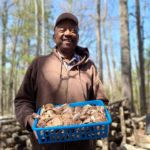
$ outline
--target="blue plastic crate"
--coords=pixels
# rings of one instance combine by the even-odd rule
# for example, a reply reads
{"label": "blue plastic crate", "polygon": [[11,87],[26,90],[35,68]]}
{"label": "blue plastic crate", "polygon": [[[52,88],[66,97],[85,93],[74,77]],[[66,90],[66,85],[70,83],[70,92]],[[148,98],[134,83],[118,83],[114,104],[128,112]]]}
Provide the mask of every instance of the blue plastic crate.
{"label": "blue plastic crate", "polygon": [[[40,128],[37,128],[38,119],[35,119],[33,124],[32,129],[37,133],[38,139],[39,144],[53,143],[62,142],[66,142],[84,140],[97,139],[104,138],[108,137],[109,127],[110,123],[112,122],[110,114],[104,104],[101,100],[90,100],[92,101],[77,102],[68,104],[72,107],[81,106],[83,106],[88,104],[96,106],[104,106],[105,111],[107,119],[107,121],[105,122],[100,122],[84,124],[75,125],[61,126],[56,126]],[[38,114],[40,114],[41,108],[38,110]]]}

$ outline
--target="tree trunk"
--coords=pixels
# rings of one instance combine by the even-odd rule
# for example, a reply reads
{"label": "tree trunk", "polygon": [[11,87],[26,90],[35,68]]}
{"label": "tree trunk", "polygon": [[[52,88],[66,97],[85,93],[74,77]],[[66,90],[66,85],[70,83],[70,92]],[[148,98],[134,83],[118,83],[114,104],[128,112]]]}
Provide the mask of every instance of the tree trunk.
{"label": "tree trunk", "polygon": [[[9,94],[8,92],[9,95],[8,102],[7,106],[8,104],[8,109],[10,105],[13,106],[13,99],[14,87],[14,83],[15,69],[15,65],[16,51],[17,37],[19,35],[15,35],[14,39],[14,43],[12,51],[11,66],[10,72],[9,87]],[[11,108],[11,111],[9,108],[10,113],[13,113],[13,110],[15,109]]]}
{"label": "tree trunk", "polygon": [[140,107],[138,106],[140,106],[139,102],[140,104],[139,98],[140,100],[139,95],[139,79],[138,81],[139,77],[139,65],[136,59],[136,55],[134,58],[135,58],[136,70],[136,77],[134,85],[135,91],[134,102],[134,106],[136,115],[138,115],[139,117],[140,113]]}
{"label": "tree trunk", "polygon": [[128,105],[133,111],[133,103],[132,92],[132,88],[131,71],[131,67],[130,52],[129,41],[129,37],[128,20],[128,13],[127,4],[127,0],[120,0],[120,12],[121,28],[121,63],[122,69],[121,67],[122,75],[122,83],[123,81],[122,88],[123,96],[128,98]]}
{"label": "tree trunk", "polygon": [[8,16],[7,12],[8,14],[7,10],[8,12],[7,7],[7,2],[4,2],[4,6],[2,14],[2,52],[1,59],[2,63],[1,64],[2,72],[1,81],[2,79],[1,92],[1,114],[4,115],[4,111],[5,103],[4,103],[6,100],[6,71],[5,73],[6,67],[6,38],[7,32],[6,34],[7,22]]}
{"label": "tree trunk", "polygon": [[96,26],[96,30],[97,42],[97,46],[98,58],[99,56],[98,61],[99,62],[98,65],[99,65],[98,70],[100,74],[100,78],[103,83],[103,68],[102,61],[103,63],[102,59],[102,55],[101,42],[101,28],[100,13],[100,4],[101,0],[98,0],[96,1],[97,11]]}
{"label": "tree trunk", "polygon": [[45,13],[44,0],[41,0],[41,4],[42,16],[42,24],[41,29],[42,27],[41,31],[42,29],[42,52],[43,56],[45,53]]}
{"label": "tree trunk", "polygon": [[41,47],[40,40],[41,42],[40,37],[40,24],[39,9],[38,0],[34,0],[35,10],[35,30],[36,44],[36,55],[39,56],[41,52]]}
{"label": "tree trunk", "polygon": [[140,73],[139,77],[140,85],[139,83],[140,88],[139,86],[140,90],[140,103],[141,115],[147,114],[146,113],[147,109],[145,93],[145,79],[144,64],[144,59],[143,55],[144,51],[143,44],[143,38],[141,32],[142,29],[143,31],[143,27],[141,26],[140,13],[140,7],[139,0],[136,0],[136,18],[137,34],[138,47],[139,61],[139,75]]}
{"label": "tree trunk", "polygon": [[106,24],[107,10],[107,4],[106,0],[104,2],[104,13],[102,19],[103,34],[104,44],[104,49],[106,58],[106,62],[108,75],[109,83],[109,87],[111,95],[113,94],[112,79],[111,73],[109,60],[108,53],[108,44],[107,40],[108,42],[106,35]]}
{"label": "tree trunk", "polygon": [[69,8],[68,8],[71,13],[73,10],[73,0],[68,0],[69,6]]}
{"label": "tree trunk", "polygon": [[147,113],[150,113],[150,91],[149,93],[150,89],[150,64],[149,62],[149,67],[147,73],[148,74],[147,77]]}
{"label": "tree trunk", "polygon": [[[104,43],[104,51],[105,51],[105,56],[106,56],[106,65],[107,65],[108,79],[109,79],[110,91],[113,98],[113,83],[112,83],[112,76],[111,76],[110,63],[109,63],[109,57],[108,57],[108,47],[106,42],[106,35],[104,35],[104,40],[105,40],[105,43]],[[105,29],[104,29],[105,30]],[[104,32],[105,32],[105,31]],[[104,33],[105,34],[105,33]]]}
{"label": "tree trunk", "polygon": [[125,121],[124,114],[124,110],[123,106],[121,106],[119,107],[120,117],[121,130],[122,136],[123,134],[122,144],[125,144],[126,142],[126,130]]}
{"label": "tree trunk", "polygon": [[113,80],[114,78],[113,87],[115,86],[117,89],[118,85],[118,82],[116,72],[116,65],[114,55],[113,46],[111,33],[112,31],[111,26],[112,26],[110,22],[109,24],[109,28],[108,26],[109,30],[108,33],[110,44],[110,52],[112,64],[112,71],[114,76]]}

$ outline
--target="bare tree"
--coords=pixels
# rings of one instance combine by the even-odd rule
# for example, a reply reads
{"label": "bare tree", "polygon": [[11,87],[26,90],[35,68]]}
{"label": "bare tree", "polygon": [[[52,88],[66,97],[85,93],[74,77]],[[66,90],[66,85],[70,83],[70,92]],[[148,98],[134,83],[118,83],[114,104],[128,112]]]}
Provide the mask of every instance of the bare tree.
{"label": "bare tree", "polygon": [[113,95],[112,96],[113,92],[113,89],[112,78],[110,66],[108,54],[108,40],[106,34],[106,27],[107,29],[106,25],[107,11],[108,11],[107,8],[107,0],[105,0],[104,2],[104,6],[103,9],[104,7],[103,13],[104,11],[102,18],[102,26],[103,36],[104,50],[106,59],[106,63],[108,75],[109,83],[109,87],[111,95],[112,97]]}
{"label": "bare tree", "polygon": [[135,92],[134,93],[134,106],[135,110],[134,110],[137,116],[138,115],[140,114],[140,105],[139,96],[140,98],[139,93],[139,81],[138,83],[139,75],[139,64],[137,60],[137,58],[138,57],[134,56],[136,69],[136,76],[134,80],[136,80],[132,83],[134,83],[134,87],[133,85],[134,88],[133,88]]}
{"label": "bare tree", "polygon": [[37,47],[36,45],[36,54],[37,56],[40,55],[41,51],[41,47],[40,32],[40,22],[39,11],[39,7],[38,0],[34,0],[35,10],[35,29],[36,43]]}
{"label": "bare tree", "polygon": [[[137,34],[138,48],[139,64],[139,83],[140,87],[139,85],[140,99],[140,111],[141,115],[145,115],[146,113],[146,127],[145,132],[146,134],[150,134],[150,109],[149,111],[150,107],[150,103],[146,96],[147,95],[146,90],[145,77],[146,71],[147,73],[149,69],[147,68],[146,70],[143,68],[147,66],[145,66],[144,49],[144,26],[143,28],[144,24],[145,10],[147,6],[146,2],[145,0],[143,18],[142,22],[141,20],[140,3],[140,1],[138,0],[136,0],[136,18]],[[147,90],[148,92],[149,94],[149,90]]]}
{"label": "bare tree", "polygon": [[113,85],[113,89],[115,85],[117,88],[118,86],[118,82],[116,72],[116,64],[114,55],[113,44],[113,40],[111,35],[112,29],[112,25],[110,20],[109,22],[109,26],[108,27],[109,31],[108,32],[108,36],[110,44],[110,53],[112,65],[112,70],[113,74],[112,72],[113,76],[113,82],[114,80]]}
{"label": "bare tree", "polygon": [[149,94],[150,88],[150,49],[147,49],[147,54],[146,61],[147,59],[146,64],[146,68],[147,80],[146,84],[147,82],[147,94],[146,92],[147,96],[146,95],[147,100],[146,103],[147,107],[147,111],[146,124],[146,131],[145,129],[146,133],[145,131],[146,134],[150,134],[150,92]]}
{"label": "bare tree", "polygon": [[98,58],[99,58],[98,61],[99,59],[98,63],[99,61],[98,66],[98,70],[100,74],[100,78],[103,83],[103,67],[102,62],[103,62],[102,58],[102,54],[101,41],[101,20],[100,17],[101,19],[100,15],[101,17],[100,12],[101,5],[100,7],[101,0],[96,0],[97,13],[96,16],[97,14],[96,23],[96,35],[97,39],[96,37],[97,42],[97,46]]}
{"label": "bare tree", "polygon": [[11,111],[9,112],[12,113],[13,108],[12,106],[10,110],[9,106],[12,105],[13,107],[13,98],[14,84],[14,78],[11,77],[14,77],[15,73],[15,64],[16,50],[17,40],[18,36],[17,38],[18,35],[16,34],[13,41],[12,53],[11,62],[10,76],[9,79],[9,88],[8,86],[9,90],[9,94],[8,92],[9,98],[8,96],[7,110]]}
{"label": "bare tree", "polygon": [[7,1],[5,1],[3,7],[2,14],[1,19],[2,17],[2,52],[1,59],[2,63],[1,64],[2,72],[1,76],[2,74],[1,78],[2,82],[1,89],[1,113],[3,116],[4,112],[4,103],[6,99],[6,40],[7,32],[6,34],[7,30],[8,14],[8,10]]}
{"label": "bare tree", "polygon": [[143,28],[141,24],[140,11],[140,5],[139,0],[136,0],[136,18],[137,34],[138,48],[139,64],[139,84],[140,82],[139,87],[140,85],[139,89],[140,88],[139,92],[140,90],[140,101],[141,115],[147,114],[146,113],[146,109],[147,111],[146,105],[147,107],[146,103],[145,90],[145,79],[144,64],[144,59],[143,55],[144,51],[143,44],[143,38],[141,33],[143,30]]}
{"label": "bare tree", "polygon": [[69,7],[69,11],[72,12],[73,10],[73,0],[68,0]]}
{"label": "bare tree", "polygon": [[131,71],[131,63],[130,54],[129,37],[128,20],[128,13],[127,4],[127,0],[120,0],[120,13],[121,29],[121,63],[122,69],[121,67],[122,75],[122,82],[123,89],[122,87],[123,96],[127,97],[128,98],[129,108],[130,106],[133,111],[133,103],[132,92],[132,88]]}
{"label": "bare tree", "polygon": [[44,2],[46,1],[42,0],[41,1],[41,5],[42,19],[42,24],[41,29],[42,27],[41,31],[42,29],[42,53],[44,56],[45,52],[45,4],[44,6],[45,3]]}

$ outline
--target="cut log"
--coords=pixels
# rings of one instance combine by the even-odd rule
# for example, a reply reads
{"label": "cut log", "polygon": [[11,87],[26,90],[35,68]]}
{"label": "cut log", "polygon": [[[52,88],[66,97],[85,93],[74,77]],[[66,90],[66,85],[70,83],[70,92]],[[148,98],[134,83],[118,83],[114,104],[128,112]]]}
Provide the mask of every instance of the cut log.
{"label": "cut log", "polygon": [[132,120],[131,119],[127,119],[126,121],[125,119],[125,125],[129,127],[130,126],[132,125]]}
{"label": "cut log", "polygon": [[16,132],[21,130],[21,127],[17,126],[16,127],[10,128],[6,128],[2,129],[2,132],[7,133],[11,133]]}
{"label": "cut log", "polygon": [[2,140],[6,138],[7,138],[7,137],[6,133],[1,133],[0,131],[0,140]]}
{"label": "cut log", "polygon": [[119,123],[120,122],[119,113],[117,114],[119,115],[111,115],[111,117],[114,123],[115,122]]}
{"label": "cut log", "polygon": [[7,137],[6,142],[8,146],[12,146],[16,143],[15,142],[13,138],[8,138]]}
{"label": "cut log", "polygon": [[104,139],[102,139],[103,144],[102,149],[103,150],[108,150],[108,145],[109,147],[108,143],[108,139],[106,138]]}
{"label": "cut log", "polygon": [[110,131],[111,136],[116,137],[117,133],[116,130],[111,130],[111,133]]}
{"label": "cut log", "polygon": [[26,135],[22,135],[21,137],[20,135],[20,139],[23,143],[24,142],[26,141],[28,137]]}
{"label": "cut log", "polygon": [[135,140],[135,136],[133,135],[129,137],[127,137],[127,143],[134,146],[136,145]]}
{"label": "cut log", "polygon": [[15,115],[11,115],[13,116],[0,116],[0,120],[5,120],[14,119],[15,117]]}
{"label": "cut log", "polygon": [[32,145],[30,140],[29,137],[26,141],[27,150],[28,150],[32,149]]}
{"label": "cut log", "polygon": [[97,146],[102,148],[103,144],[102,140],[97,140],[96,144]]}
{"label": "cut log", "polygon": [[148,135],[144,135],[144,131],[142,132],[143,131],[139,132],[141,131],[135,133],[135,139],[136,145],[141,147],[144,148],[150,149],[150,136]]}
{"label": "cut log", "polygon": [[28,137],[26,135],[22,135],[20,136],[14,138],[14,139],[17,144],[27,143],[26,142],[26,141]]}
{"label": "cut log", "polygon": [[141,121],[145,121],[146,117],[146,115],[145,115],[141,117],[136,118],[138,117],[134,118],[132,118],[135,122],[136,123],[140,122]]}
{"label": "cut log", "polygon": [[28,135],[29,133],[29,131],[27,130],[23,130],[20,132],[24,135]]}
{"label": "cut log", "polygon": [[136,147],[128,144],[123,144],[122,146],[121,144],[120,150],[144,150],[146,149]]}
{"label": "cut log", "polygon": [[115,101],[109,103],[109,106],[116,104],[119,104],[117,103],[121,104],[122,102],[127,100],[127,98],[123,98],[119,100],[115,100]]}
{"label": "cut log", "polygon": [[14,119],[10,119],[8,120],[0,120],[0,124],[2,125],[6,125],[14,123],[16,123],[16,120]]}
{"label": "cut log", "polygon": [[130,118],[130,112],[131,111],[127,110],[125,111],[124,112],[124,118],[126,119]]}
{"label": "cut log", "polygon": [[119,114],[120,113],[116,111],[118,110],[111,110],[110,113],[111,111],[111,116],[114,117],[118,116]]}
{"label": "cut log", "polygon": [[116,129],[119,128],[119,123],[113,122],[112,121],[111,127],[112,129]]}
{"label": "cut log", "polygon": [[122,144],[125,144],[126,142],[126,129],[124,117],[124,112],[123,107],[121,107],[119,108],[120,114],[120,118],[121,128],[122,136],[123,134]]}
{"label": "cut log", "polygon": [[114,137],[115,136],[110,136],[109,139],[109,141],[113,141],[118,143],[118,142],[122,141],[123,136],[121,135],[123,134],[119,134],[118,136],[118,134]]}
{"label": "cut log", "polygon": [[134,131],[130,128],[126,128],[126,134],[127,136],[131,136],[133,132]]}
{"label": "cut log", "polygon": [[109,147],[110,150],[117,150],[117,144],[114,142],[110,142]]}
{"label": "cut log", "polygon": [[140,129],[144,130],[145,128],[144,122],[140,121],[139,124],[139,129]]}
{"label": "cut log", "polygon": [[135,117],[137,115],[135,113],[131,113],[131,117]]}

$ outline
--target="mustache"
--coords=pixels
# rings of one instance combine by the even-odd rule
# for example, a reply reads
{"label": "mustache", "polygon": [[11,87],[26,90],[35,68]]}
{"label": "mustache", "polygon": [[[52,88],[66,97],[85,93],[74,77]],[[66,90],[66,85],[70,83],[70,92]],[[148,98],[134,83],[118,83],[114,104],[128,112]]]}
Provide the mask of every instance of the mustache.
{"label": "mustache", "polygon": [[68,40],[73,41],[75,40],[71,37],[63,37],[62,40]]}

